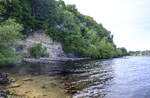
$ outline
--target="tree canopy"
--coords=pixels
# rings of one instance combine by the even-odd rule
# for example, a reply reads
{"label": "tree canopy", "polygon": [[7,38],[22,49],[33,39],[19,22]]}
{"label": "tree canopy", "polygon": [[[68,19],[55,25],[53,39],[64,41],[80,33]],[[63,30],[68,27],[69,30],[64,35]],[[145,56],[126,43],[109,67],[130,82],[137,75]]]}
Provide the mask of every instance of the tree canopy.
{"label": "tree canopy", "polygon": [[19,33],[23,30],[23,26],[17,23],[16,23],[14,19],[9,19],[6,21],[1,23],[0,26],[0,65],[3,64],[10,64],[15,63],[17,62],[19,58],[18,53],[13,50],[12,48],[15,44],[16,46],[16,40],[20,38],[21,37],[22,37],[21,33]]}
{"label": "tree canopy", "polygon": [[[52,37],[54,40],[59,41],[63,44],[64,50],[67,53],[72,53],[76,55],[77,56],[83,57],[102,58],[111,58],[115,56],[119,56],[124,55],[126,51],[123,49],[117,49],[116,46],[113,41],[113,36],[110,31],[109,31],[105,28],[104,28],[102,24],[96,22],[92,17],[81,14],[77,9],[75,5],[67,5],[61,0],[56,1],[54,0],[1,0],[0,3],[0,20],[1,24],[0,31],[1,37],[0,35],[1,44],[4,44],[6,47],[8,43],[11,48],[11,46],[18,35],[23,34],[27,35],[39,29],[42,29],[46,31],[48,35]],[[8,39],[8,41],[7,42],[3,39]],[[8,19],[12,19],[11,21]],[[16,20],[15,22],[13,21]]]}

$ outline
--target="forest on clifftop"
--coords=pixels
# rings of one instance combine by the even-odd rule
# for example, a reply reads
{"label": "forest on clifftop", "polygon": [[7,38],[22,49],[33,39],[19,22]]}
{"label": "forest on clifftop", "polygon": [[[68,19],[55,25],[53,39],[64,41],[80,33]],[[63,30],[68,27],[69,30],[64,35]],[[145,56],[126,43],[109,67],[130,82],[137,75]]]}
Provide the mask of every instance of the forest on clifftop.
{"label": "forest on clifftop", "polygon": [[75,5],[66,5],[64,1],[60,0],[59,1],[51,0],[1,0],[0,3],[0,64],[14,63],[19,60],[17,59],[21,56],[17,56],[20,55],[12,49],[13,46],[16,45],[16,40],[23,37],[23,36],[27,36],[34,31],[42,29],[46,31],[49,36],[53,38],[53,40],[61,42],[63,44],[63,48],[66,53],[72,53],[77,56],[80,57],[102,58],[109,58],[123,56],[127,54],[127,52],[125,48],[117,48],[113,41],[113,36],[110,31],[109,31],[105,28],[104,28],[102,24],[96,22],[92,17],[81,14],[77,9]]}

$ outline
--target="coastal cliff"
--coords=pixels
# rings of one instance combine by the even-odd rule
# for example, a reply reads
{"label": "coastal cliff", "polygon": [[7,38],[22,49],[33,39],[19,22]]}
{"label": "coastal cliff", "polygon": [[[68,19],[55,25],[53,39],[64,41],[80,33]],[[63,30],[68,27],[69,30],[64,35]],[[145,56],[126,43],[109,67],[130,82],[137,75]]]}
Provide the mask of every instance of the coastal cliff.
{"label": "coastal cliff", "polygon": [[35,45],[36,44],[40,44],[38,43],[42,44],[42,47],[46,48],[46,52],[48,55],[47,59],[48,58],[55,58],[66,57],[68,56],[64,53],[62,44],[59,42],[52,41],[54,40],[46,34],[47,33],[42,30],[37,30],[39,31],[36,31],[31,34],[26,38],[23,40],[19,40],[19,47],[15,49],[18,50],[16,51],[23,53],[27,53],[27,54],[29,53],[29,49]]}

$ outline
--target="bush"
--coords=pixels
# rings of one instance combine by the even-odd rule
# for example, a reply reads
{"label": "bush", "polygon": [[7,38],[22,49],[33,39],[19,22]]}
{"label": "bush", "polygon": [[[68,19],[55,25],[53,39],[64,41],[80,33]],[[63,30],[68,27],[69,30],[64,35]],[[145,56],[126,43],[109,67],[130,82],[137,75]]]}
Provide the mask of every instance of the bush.
{"label": "bush", "polygon": [[30,55],[30,57],[40,58],[41,57],[48,57],[48,54],[46,52],[46,48],[43,48],[41,43],[37,44],[34,45],[34,46],[29,49]]}
{"label": "bush", "polygon": [[16,52],[12,49],[10,48],[6,48],[8,49],[0,49],[0,65],[4,65],[15,64],[19,61],[20,61],[21,56]]}

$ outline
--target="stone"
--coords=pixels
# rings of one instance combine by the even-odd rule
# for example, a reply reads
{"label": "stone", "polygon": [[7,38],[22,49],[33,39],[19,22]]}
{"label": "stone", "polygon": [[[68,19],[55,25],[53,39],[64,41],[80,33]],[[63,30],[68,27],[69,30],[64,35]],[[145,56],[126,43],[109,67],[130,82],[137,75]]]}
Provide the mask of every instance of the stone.
{"label": "stone", "polygon": [[15,82],[18,81],[14,78],[11,78],[10,81],[11,82]]}
{"label": "stone", "polygon": [[1,85],[5,85],[9,84],[9,82],[8,73],[0,73],[0,83]]}
{"label": "stone", "polygon": [[80,92],[77,90],[66,90],[66,93],[70,94],[74,94]]}
{"label": "stone", "polygon": [[8,95],[11,93],[7,90],[4,90],[0,91],[0,98],[7,98],[7,94]]}
{"label": "stone", "polygon": [[11,88],[17,88],[21,86],[21,84],[13,83],[8,87]]}
{"label": "stone", "polygon": [[34,80],[30,78],[27,78],[23,79],[23,81],[32,81]]}

